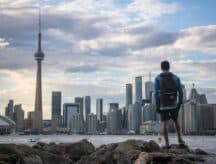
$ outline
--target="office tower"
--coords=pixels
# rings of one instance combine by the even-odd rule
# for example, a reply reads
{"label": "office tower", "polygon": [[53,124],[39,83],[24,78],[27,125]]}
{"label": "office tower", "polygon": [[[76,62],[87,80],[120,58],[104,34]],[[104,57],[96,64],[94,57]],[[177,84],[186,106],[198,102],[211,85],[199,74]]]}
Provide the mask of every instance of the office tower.
{"label": "office tower", "polygon": [[52,122],[52,126],[55,130],[55,128],[60,126],[61,124],[61,92],[57,91],[53,91],[52,94],[52,111],[51,115],[53,116],[51,116]]}
{"label": "office tower", "polygon": [[193,102],[194,101],[190,101],[184,104],[184,110],[185,126],[185,132],[183,133],[188,134],[189,134],[193,132],[197,132],[197,103]]}
{"label": "office tower", "polygon": [[81,117],[80,113],[74,113],[76,114],[72,114],[71,117],[71,121],[69,127],[70,127],[70,131],[73,133],[75,133],[79,134],[81,131]]}
{"label": "office tower", "polygon": [[124,107],[121,109],[122,113],[122,128],[126,130],[127,128],[128,130],[128,110],[129,106],[128,108]]}
{"label": "office tower", "polygon": [[132,84],[126,84],[126,108],[130,107],[128,106],[131,105],[133,102],[133,95]]}
{"label": "office tower", "polygon": [[84,121],[83,111],[84,105],[84,98],[82,97],[75,97],[75,103],[79,104],[80,106],[79,113],[80,111],[81,120]]}
{"label": "office tower", "polygon": [[143,103],[142,102],[142,77],[140,76],[138,77],[136,77],[135,80],[135,97],[136,95],[135,99],[136,97],[135,102]]}
{"label": "office tower", "polygon": [[154,90],[154,84],[151,80],[151,73],[149,73],[149,82],[148,80],[145,84],[145,97],[148,101],[149,99],[151,103],[152,95],[152,94]]}
{"label": "office tower", "polygon": [[6,116],[11,119],[13,120],[14,118],[13,119],[14,105],[14,101],[13,100],[9,100],[9,102],[6,108],[5,109],[5,116]]}
{"label": "office tower", "polygon": [[107,132],[112,134],[116,134],[121,133],[122,127],[122,114],[120,109],[119,111],[119,104],[117,103],[111,103],[109,104],[110,108],[109,111],[107,115]]}
{"label": "office tower", "polygon": [[18,132],[22,132],[24,129],[24,110],[23,112],[22,107],[20,103],[19,105],[15,105],[14,108],[14,120],[16,123],[16,131]]}
{"label": "office tower", "polygon": [[35,116],[37,121],[33,122],[36,124],[32,127],[34,127],[34,131],[40,133],[42,129],[42,118],[43,114],[42,105],[42,81],[41,77],[42,69],[41,71],[42,60],[44,60],[44,53],[42,52],[41,45],[41,22],[40,11],[39,14],[39,24],[38,41],[38,49],[34,56],[36,61],[37,61],[37,69],[36,86],[35,104]]}
{"label": "office tower", "polygon": [[139,127],[141,124],[141,117],[142,119],[141,112],[141,104],[138,102],[136,102],[136,103],[129,106],[128,115],[128,128],[129,132],[135,133],[138,134],[139,132]]}
{"label": "office tower", "polygon": [[96,98],[96,112],[97,120],[99,121],[103,121],[103,99],[102,98],[98,98],[97,100]]}
{"label": "office tower", "polygon": [[87,127],[88,131],[88,134],[95,134],[97,131],[97,116],[95,114],[90,113],[90,115],[89,113],[87,119],[87,123],[88,129]]}
{"label": "office tower", "polygon": [[64,103],[63,106],[63,123],[64,127],[69,128],[70,130],[71,126],[71,122],[72,116],[78,114],[79,112],[79,104],[73,103]]}
{"label": "office tower", "polygon": [[197,106],[197,127],[199,132],[214,131],[216,131],[216,104],[200,104],[198,105]]}
{"label": "office tower", "polygon": [[91,111],[91,97],[89,96],[85,96],[85,120],[87,120],[87,117],[88,115]]}

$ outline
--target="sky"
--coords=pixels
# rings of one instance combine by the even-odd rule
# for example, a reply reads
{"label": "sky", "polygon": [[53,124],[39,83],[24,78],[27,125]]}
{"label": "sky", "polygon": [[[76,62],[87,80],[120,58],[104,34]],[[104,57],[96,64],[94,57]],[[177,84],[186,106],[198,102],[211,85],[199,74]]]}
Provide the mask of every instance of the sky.
{"label": "sky", "polygon": [[163,60],[169,60],[171,64],[171,70],[180,77],[182,82],[186,87],[189,93],[193,82],[200,93],[206,93],[209,103],[216,103],[216,13],[216,1],[208,0],[193,0],[189,1],[185,0],[178,1],[172,0],[59,0],[0,0],[0,114],[4,114],[5,107],[10,99],[14,99],[15,104],[21,104],[26,113],[35,109],[34,108],[36,73],[36,62],[33,57],[37,49],[38,15],[38,8],[40,5],[42,20],[42,48],[45,55],[45,59],[42,64],[43,74],[43,109],[44,119],[49,119],[51,116],[51,91],[62,91],[63,99],[63,103],[74,101],[74,97],[90,95],[92,98],[92,112],[95,112],[95,98],[104,98],[105,112],[108,110],[108,103],[113,102],[119,102],[121,107],[125,105],[125,83],[134,83],[135,76],[143,76],[143,83],[149,79],[148,75],[151,71],[153,81],[156,75],[160,73],[160,62]]}

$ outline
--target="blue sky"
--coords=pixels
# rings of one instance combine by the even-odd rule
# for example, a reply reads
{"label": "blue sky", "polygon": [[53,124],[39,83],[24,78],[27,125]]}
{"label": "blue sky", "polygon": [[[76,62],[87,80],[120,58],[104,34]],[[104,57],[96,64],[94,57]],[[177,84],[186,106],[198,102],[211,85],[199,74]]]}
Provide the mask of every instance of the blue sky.
{"label": "blue sky", "polygon": [[37,6],[40,4],[42,16],[43,48],[45,55],[45,59],[43,62],[43,98],[44,118],[50,118],[51,104],[51,93],[54,89],[62,91],[63,97],[63,102],[73,102],[74,96],[79,96],[92,95],[92,112],[95,112],[95,99],[100,97],[104,98],[106,112],[108,102],[119,102],[121,107],[125,105],[125,83],[134,83],[135,76],[143,75],[143,84],[148,78],[149,71],[154,78],[160,71],[160,60],[170,60],[172,69],[182,80],[189,92],[193,82],[201,93],[207,93],[207,97],[210,103],[216,103],[216,76],[216,14],[215,16],[216,5],[215,1],[200,1],[149,0],[78,0],[68,1],[46,0],[42,1],[34,0],[0,0],[0,25],[0,113],[4,114],[4,109],[9,99],[14,99],[16,104],[20,103],[23,104],[23,108],[26,112],[34,109],[35,80],[36,72],[36,63],[33,56],[37,48],[37,18],[38,13]]}

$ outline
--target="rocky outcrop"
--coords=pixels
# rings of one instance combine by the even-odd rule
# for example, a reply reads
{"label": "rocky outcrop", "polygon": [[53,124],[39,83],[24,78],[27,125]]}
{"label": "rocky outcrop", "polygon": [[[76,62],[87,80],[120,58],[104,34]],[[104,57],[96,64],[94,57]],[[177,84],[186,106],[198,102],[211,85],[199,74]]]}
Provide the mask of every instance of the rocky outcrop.
{"label": "rocky outcrop", "polygon": [[171,149],[168,151],[161,150],[158,144],[153,141],[148,142],[141,140],[128,140],[123,142],[104,145],[102,145],[96,149],[92,144],[86,140],[82,140],[74,143],[62,143],[58,144],[52,143],[48,144],[39,142],[35,146],[31,147],[25,145],[5,144],[0,144],[0,164],[133,164],[131,163],[138,164],[180,164],[209,163],[216,160],[216,155],[209,155],[204,151],[200,149],[190,150],[187,146],[171,145]]}

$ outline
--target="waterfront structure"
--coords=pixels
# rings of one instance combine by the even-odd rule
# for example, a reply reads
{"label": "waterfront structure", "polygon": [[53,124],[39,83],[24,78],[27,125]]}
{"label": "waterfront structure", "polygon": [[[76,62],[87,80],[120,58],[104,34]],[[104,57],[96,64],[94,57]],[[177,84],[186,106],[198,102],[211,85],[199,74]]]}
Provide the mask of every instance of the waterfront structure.
{"label": "waterfront structure", "polygon": [[15,105],[14,108],[14,120],[16,123],[16,131],[18,132],[22,132],[24,129],[24,111],[22,110],[22,106],[20,103],[19,105]]}
{"label": "waterfront structure", "polygon": [[141,106],[139,102],[134,103],[136,104],[132,104],[129,106],[128,113],[128,129],[130,133],[139,134],[139,127],[141,124]]}
{"label": "waterfront structure", "polygon": [[109,111],[107,115],[107,132],[110,134],[117,134],[121,133],[122,127],[122,117],[121,110],[119,110],[119,104],[117,103],[110,103],[109,106]]}
{"label": "waterfront structure", "polygon": [[64,103],[63,106],[63,126],[66,128],[70,129],[71,127],[71,122],[72,116],[78,114],[79,112],[79,104],[73,103]]}
{"label": "waterfront structure", "polygon": [[149,73],[149,81],[145,82],[145,99],[150,101],[151,103],[152,95],[152,94],[154,90],[154,84],[151,80],[151,73]]}
{"label": "waterfront structure", "polygon": [[91,113],[89,115],[88,113],[87,122],[88,129],[87,127],[88,131],[88,134],[95,134],[97,131],[97,116],[95,114]]}
{"label": "waterfront structure", "polygon": [[91,112],[91,97],[89,96],[85,96],[85,114],[84,112],[85,116],[85,122],[87,119],[88,114]]}
{"label": "waterfront structure", "polygon": [[61,93],[60,91],[53,91],[52,94],[52,110],[51,117],[52,127],[55,131],[56,129],[56,128],[61,126],[61,102],[62,98]]}
{"label": "waterfront structure", "polygon": [[147,122],[143,122],[141,126],[140,124],[140,134],[158,134],[160,131],[160,122],[158,121],[145,121]]}
{"label": "waterfront structure", "polygon": [[103,121],[103,99],[102,98],[98,98],[97,100],[96,98],[96,112],[97,120],[99,121]]}
{"label": "waterfront structure", "polygon": [[133,102],[133,93],[132,84],[126,84],[126,108],[130,107],[128,106],[131,105]]}
{"label": "waterfront structure", "polygon": [[9,102],[6,108],[5,109],[5,116],[6,116],[11,119],[13,120],[14,118],[13,119],[14,105],[14,101],[13,100],[9,100]]}
{"label": "waterfront structure", "polygon": [[40,133],[42,130],[42,119],[43,115],[42,102],[42,60],[44,60],[44,53],[42,52],[41,43],[41,36],[42,38],[41,29],[41,20],[40,11],[39,14],[39,24],[38,41],[38,49],[34,56],[36,61],[37,61],[37,70],[36,83],[36,87],[35,104],[35,109],[34,107],[35,112],[35,116],[37,121],[34,121],[34,123],[33,127],[35,132]]}
{"label": "waterfront structure", "polygon": [[136,97],[135,102],[143,103],[142,102],[142,78],[143,77],[139,76],[135,78],[135,99]]}
{"label": "waterfront structure", "polygon": [[15,132],[16,124],[13,120],[8,117],[5,117],[0,115],[0,134],[10,134]]}

